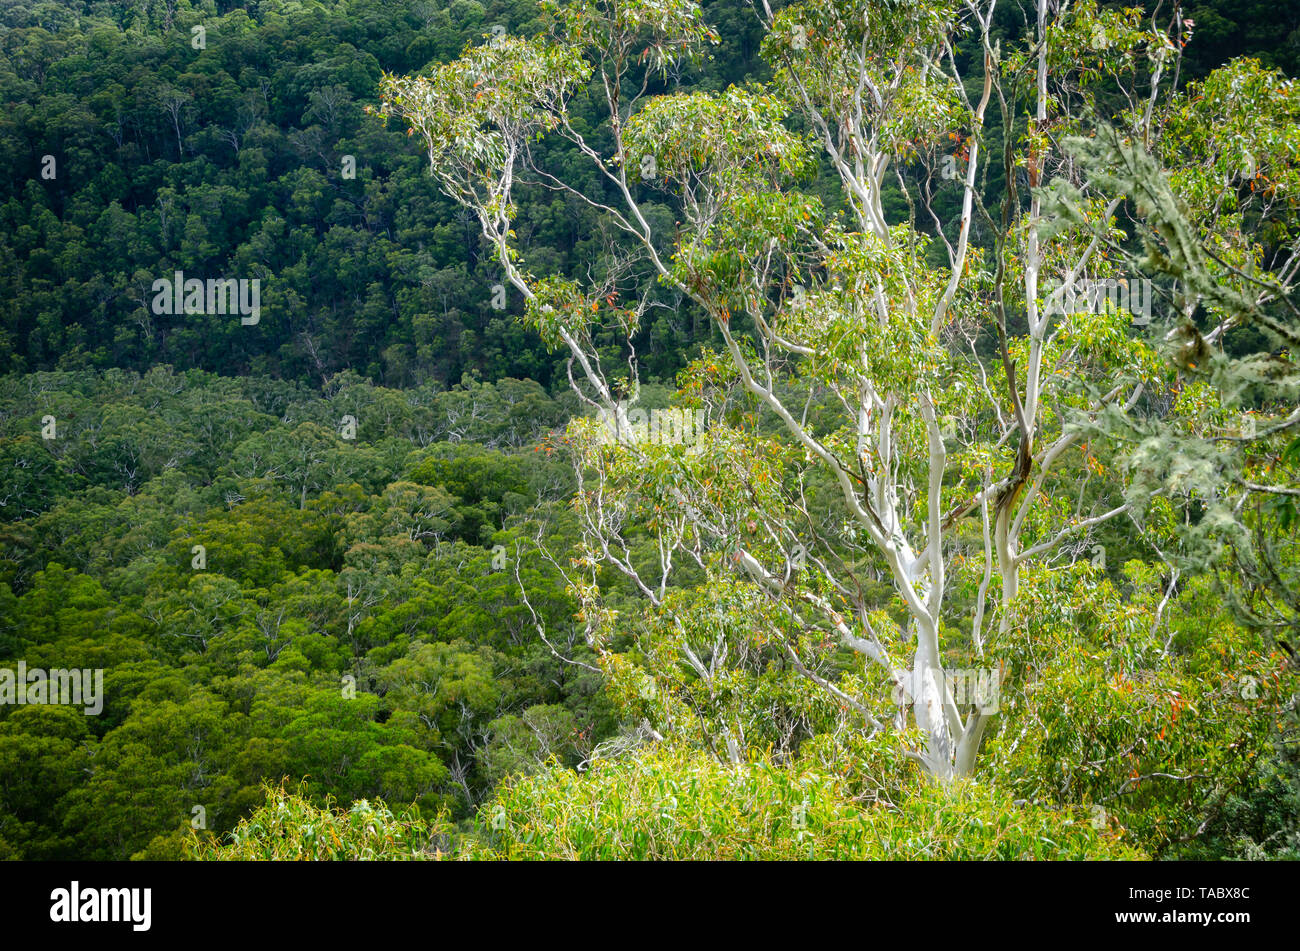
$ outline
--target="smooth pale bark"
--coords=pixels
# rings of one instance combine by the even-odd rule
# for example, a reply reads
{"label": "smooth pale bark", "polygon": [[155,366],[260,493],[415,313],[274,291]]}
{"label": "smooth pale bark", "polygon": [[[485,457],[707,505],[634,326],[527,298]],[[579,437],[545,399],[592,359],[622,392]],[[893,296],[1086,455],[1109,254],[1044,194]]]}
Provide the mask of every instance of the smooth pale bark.
{"label": "smooth pale bark", "polygon": [[[612,157],[602,156],[557,108],[554,131],[572,143],[619,196],[613,208],[533,165],[524,134],[506,141],[506,164],[486,195],[449,178],[443,189],[473,209],[511,284],[531,302],[536,292],[511,253],[508,210],[520,162],[544,184],[599,211],[639,247],[658,280],[714,315],[740,383],[834,479],[845,511],[879,553],[895,593],[907,612],[912,651],[913,718],[925,737],[925,749],[911,752],[936,779],[944,782],[973,772],[988,716],[974,708],[963,718],[943,671],[939,630],[950,596],[945,575],[954,524],[977,513],[983,527],[984,563],[974,621],[976,657],[982,655],[982,629],[994,573],[999,581],[995,612],[1001,633],[1013,624],[1020,569],[1026,558],[1050,551],[1070,534],[1122,514],[1122,507],[1080,521],[1022,552],[1020,539],[1030,507],[1046,490],[1047,476],[1077,440],[1065,434],[1043,450],[1037,446],[1045,395],[1043,363],[1052,311],[1037,305],[1044,255],[1037,229],[1043,209],[1036,193],[1006,226],[1004,240],[1023,233],[1022,244],[1002,252],[1018,257],[1028,329],[1022,383],[1007,353],[1005,312],[1001,314],[1003,384],[979,367],[986,412],[1003,430],[994,450],[1014,445],[1018,456],[1010,473],[987,472],[985,484],[968,499],[944,503],[948,456],[933,394],[923,385],[909,392],[893,392],[886,381],[873,378],[865,351],[860,366],[844,368],[856,382],[838,393],[856,439],[852,458],[845,458],[820,439],[782,399],[772,362],[816,356],[811,345],[776,331],[760,300],[749,304],[759,358],[752,362],[727,319],[702,294],[680,282],[660,255],[658,239],[628,185],[623,134],[629,104],[621,99],[622,77],[602,60],[597,79],[605,90],[614,141]],[[846,52],[858,73],[847,114],[830,116],[815,98],[813,77],[787,62],[793,98],[843,187],[853,227],[891,248],[893,240],[882,204],[883,182],[893,157],[882,143],[876,107],[904,81],[902,69],[882,90],[875,87],[866,49]],[[965,275],[982,158],[981,137],[985,112],[996,90],[1008,123],[1015,119],[1005,100],[999,53],[989,39],[997,0],[969,1],[965,9],[977,26],[984,54],[982,96],[965,110],[972,129],[956,241],[948,243],[949,273],[930,313],[919,314],[918,291],[909,273],[892,275],[903,292],[891,294],[883,279],[875,279],[852,305],[852,318],[888,328],[893,320],[919,318],[937,339],[947,325]],[[898,684],[898,672],[861,608],[856,628],[830,603],[788,580],[741,546],[736,565],[802,623],[807,612]],[[660,578],[645,580],[637,572],[608,510],[603,483],[584,485],[587,536],[600,556],[629,577],[649,603],[662,607],[678,539],[660,543]],[[581,397],[625,428],[628,403],[615,399],[586,335],[574,324],[559,328],[560,339],[571,356],[570,380]],[[1033,125],[1040,129],[1049,121],[1047,0],[1037,0]],[[916,485],[900,476],[906,462],[896,429],[904,412],[915,412],[924,426],[926,459]],[[682,188],[682,225],[688,232],[710,223],[714,205],[702,184]],[[945,56],[952,69],[943,79],[962,91],[955,52],[948,38],[924,55],[925,69],[939,71]],[[862,713],[871,730],[880,726],[862,705],[802,663],[791,645],[785,645],[800,672]],[[726,531],[683,492],[679,501],[700,531]],[[924,527],[908,529],[904,515],[924,491]],[[709,683],[714,673],[686,643],[686,663]],[[1081,273],[1097,245],[1095,240],[1069,271],[1071,281]],[[842,591],[850,589],[824,563],[815,566]],[[736,758],[738,741],[727,726],[727,756]],[[1045,168],[1049,155],[1035,157],[1036,176]],[[1144,121],[1150,123],[1158,70]],[[699,551],[681,550],[702,566]]]}

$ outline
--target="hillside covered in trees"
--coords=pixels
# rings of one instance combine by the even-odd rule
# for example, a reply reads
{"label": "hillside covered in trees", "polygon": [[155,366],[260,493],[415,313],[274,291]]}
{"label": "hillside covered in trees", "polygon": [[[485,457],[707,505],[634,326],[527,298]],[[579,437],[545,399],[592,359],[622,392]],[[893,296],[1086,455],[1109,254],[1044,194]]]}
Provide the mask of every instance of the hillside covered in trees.
{"label": "hillside covered in trees", "polygon": [[[510,858],[1300,858],[1296,632],[1300,627],[1300,376],[1296,371],[1300,182],[1300,12],[1287,5],[887,0],[791,3],[667,0],[490,3],[438,0],[0,0],[0,314],[0,669],[102,671],[101,710],[0,692],[0,859]],[[213,279],[232,281],[231,309],[213,310]]]}

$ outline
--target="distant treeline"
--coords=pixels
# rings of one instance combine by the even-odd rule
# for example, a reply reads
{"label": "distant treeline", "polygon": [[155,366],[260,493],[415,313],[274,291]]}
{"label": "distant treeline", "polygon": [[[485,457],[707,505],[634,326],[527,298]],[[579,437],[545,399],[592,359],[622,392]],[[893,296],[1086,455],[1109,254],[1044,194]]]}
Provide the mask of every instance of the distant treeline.
{"label": "distant treeline", "polygon": [[[493,294],[501,279],[493,257],[483,254],[477,225],[434,188],[415,140],[367,115],[382,69],[406,74],[450,58],[500,27],[526,36],[545,27],[544,14],[533,0],[362,0],[222,3],[170,0],[52,3],[4,2],[0,14],[0,160],[10,174],[0,179],[0,372],[115,367],[143,370],[156,364],[300,380],[317,387],[330,374],[348,368],[385,385],[455,384],[470,370],[489,380],[515,376],[563,386],[563,364],[514,319],[522,304],[511,289]],[[1249,52],[1294,73],[1298,53],[1296,4],[1217,1],[1188,7],[1198,32],[1185,61],[1184,78],[1198,77],[1231,56]],[[583,275],[611,240],[584,205],[540,189],[523,189],[518,234],[534,260],[559,273]],[[756,48],[762,31],[746,0],[713,0],[702,5],[720,40],[711,58],[659,84],[714,88],[766,76]],[[154,283],[180,270],[191,278],[260,281],[262,317],[253,327],[227,315],[154,313]],[[710,334],[700,316],[686,306],[647,318],[637,343],[643,376],[667,380]],[[591,105],[589,121],[597,136],[604,118]],[[569,160],[562,148],[547,144],[557,164]],[[1008,9],[1004,30],[1022,29]],[[891,214],[905,215],[901,200],[890,204]]]}

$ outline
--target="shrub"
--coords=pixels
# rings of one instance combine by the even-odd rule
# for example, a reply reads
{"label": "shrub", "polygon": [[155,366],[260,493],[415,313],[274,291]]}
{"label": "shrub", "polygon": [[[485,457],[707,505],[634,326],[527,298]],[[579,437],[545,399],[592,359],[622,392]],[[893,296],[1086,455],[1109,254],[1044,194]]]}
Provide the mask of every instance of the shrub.
{"label": "shrub", "polygon": [[359,800],[346,810],[333,808],[327,798],[323,807],[313,804],[301,794],[267,786],[265,804],[240,823],[223,844],[213,836],[193,837],[189,845],[190,857],[199,860],[420,860],[440,857],[450,847],[450,826],[440,818],[429,822],[412,813],[396,814],[383,802]]}

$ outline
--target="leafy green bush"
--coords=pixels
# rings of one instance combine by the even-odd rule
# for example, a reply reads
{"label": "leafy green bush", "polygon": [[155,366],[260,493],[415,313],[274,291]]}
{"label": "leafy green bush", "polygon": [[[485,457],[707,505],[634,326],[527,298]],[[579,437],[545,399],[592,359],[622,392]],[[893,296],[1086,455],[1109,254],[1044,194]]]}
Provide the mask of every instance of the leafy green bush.
{"label": "leafy green bush", "polygon": [[843,780],[829,773],[800,767],[782,767],[763,759],[731,767],[698,752],[665,749],[598,764],[585,775],[557,768],[509,784],[479,813],[478,838],[461,846],[469,857],[484,859],[701,859],[858,859],[1131,859],[1142,854],[1094,830],[1082,814],[1018,807],[986,786],[965,782],[948,789],[922,782],[897,803],[880,800],[866,807],[851,798]]}
{"label": "leafy green bush", "polygon": [[396,814],[383,802],[359,800],[346,810],[332,808],[328,798],[323,808],[314,805],[299,792],[267,787],[267,802],[237,826],[224,844],[212,836],[194,837],[189,844],[190,857],[199,860],[387,860],[394,861],[438,858],[448,848],[450,827],[440,818],[429,822],[412,813]]}
{"label": "leafy green bush", "polygon": [[497,799],[483,807],[471,832],[457,838],[442,817],[432,822],[394,813],[381,802],[358,801],[348,810],[319,808],[297,794],[269,788],[266,804],[238,826],[224,845],[212,837],[191,841],[190,856],[200,860],[415,860],[450,858],[485,860],[656,860],[941,859],[945,860],[1138,859],[1146,856],[1092,827],[1084,814],[1017,806],[987,786],[966,782],[948,789],[922,781],[905,798],[865,806],[850,796],[843,779],[799,766],[785,767],[763,759],[731,767],[699,752],[666,748],[599,763],[585,774],[555,766],[503,787]]}

